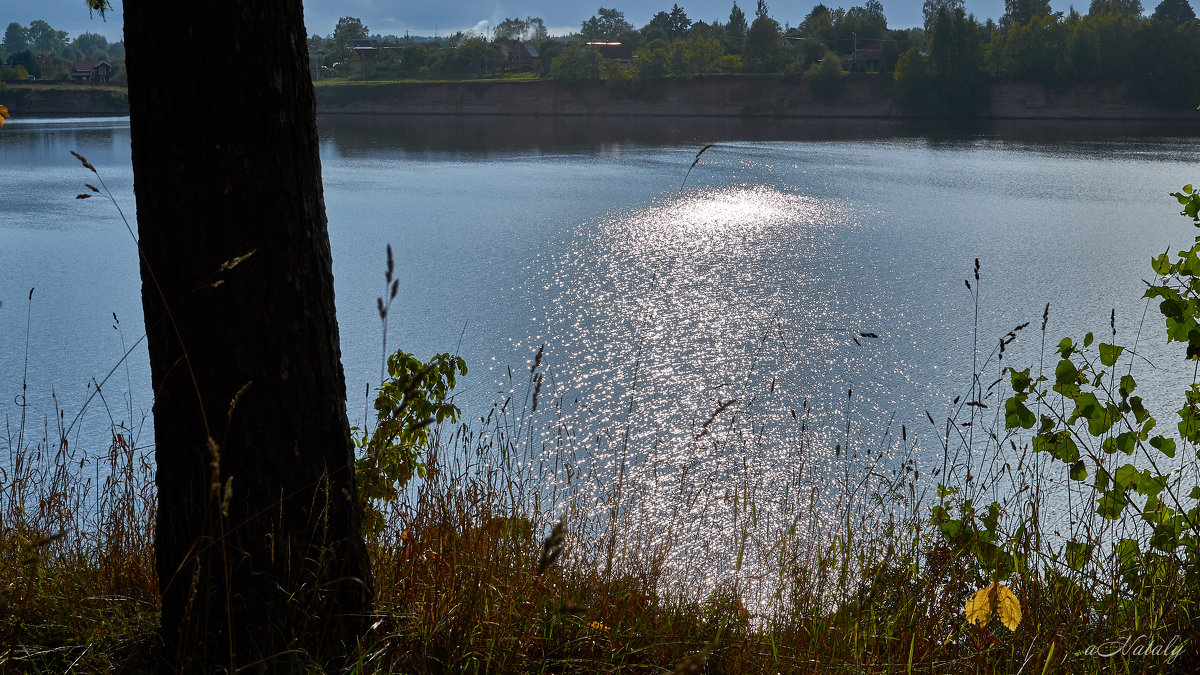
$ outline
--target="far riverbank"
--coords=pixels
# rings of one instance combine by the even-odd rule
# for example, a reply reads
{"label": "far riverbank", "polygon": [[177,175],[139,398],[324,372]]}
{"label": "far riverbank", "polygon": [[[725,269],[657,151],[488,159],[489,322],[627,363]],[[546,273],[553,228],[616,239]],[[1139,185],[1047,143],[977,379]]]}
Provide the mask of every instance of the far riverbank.
{"label": "far riverbank", "polygon": [[[892,102],[892,79],[874,74],[849,74],[836,94],[826,95],[813,91],[804,81],[783,80],[776,77],[732,76],[690,80],[666,80],[650,83],[633,80],[566,84],[551,80],[369,83],[353,82],[319,83],[316,88],[318,113],[326,114],[473,115],[493,116],[781,118],[911,119]],[[1052,89],[1034,84],[1001,81],[990,84],[989,104],[975,119],[1015,120],[1034,119],[1081,120],[1198,120],[1200,112],[1191,109],[1165,110],[1146,104],[1127,102],[1123,86],[1086,86]],[[128,92],[121,87],[60,84],[40,86],[21,84],[0,89],[0,104],[6,105],[15,118],[46,114],[128,114]],[[933,110],[926,118],[939,118]]]}
{"label": "far riverbank", "polygon": [[[574,116],[911,119],[892,102],[892,78],[863,73],[847,75],[839,91],[833,96],[819,94],[801,80],[783,80],[773,76],[730,76],[691,80],[666,80],[649,83],[634,80],[566,84],[549,80],[515,81],[372,83],[321,83],[316,88],[319,114],[353,114]],[[1165,110],[1145,104],[1127,102],[1123,86],[1089,86],[1049,89],[1040,85],[1001,81],[990,84],[989,104],[976,119],[1163,120],[1197,120],[1200,116],[1196,110]],[[940,117],[932,111],[928,118]]]}

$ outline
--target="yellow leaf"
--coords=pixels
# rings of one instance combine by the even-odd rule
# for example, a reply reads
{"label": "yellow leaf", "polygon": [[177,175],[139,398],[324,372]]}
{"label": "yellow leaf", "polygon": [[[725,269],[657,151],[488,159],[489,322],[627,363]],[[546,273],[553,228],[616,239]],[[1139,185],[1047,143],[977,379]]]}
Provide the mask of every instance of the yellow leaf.
{"label": "yellow leaf", "polygon": [[981,626],[986,626],[991,620],[993,614],[998,615],[1004,625],[1014,632],[1021,621],[1022,616],[1019,602],[1010,589],[995,582],[988,587],[976,592],[966,604],[966,613],[968,622],[975,623]]}
{"label": "yellow leaf", "polygon": [[998,587],[997,612],[1003,624],[1011,631],[1015,631],[1020,623],[1022,618],[1021,610],[1019,601],[1010,589],[1002,585]]}
{"label": "yellow leaf", "polygon": [[966,607],[966,617],[968,622],[973,623],[977,623],[980,627],[985,626],[990,622],[992,615],[992,605],[990,597],[990,592],[994,585],[976,592],[968,601]]}
{"label": "yellow leaf", "polygon": [[5,119],[10,117],[9,113],[5,105],[0,105],[0,127],[4,126]]}

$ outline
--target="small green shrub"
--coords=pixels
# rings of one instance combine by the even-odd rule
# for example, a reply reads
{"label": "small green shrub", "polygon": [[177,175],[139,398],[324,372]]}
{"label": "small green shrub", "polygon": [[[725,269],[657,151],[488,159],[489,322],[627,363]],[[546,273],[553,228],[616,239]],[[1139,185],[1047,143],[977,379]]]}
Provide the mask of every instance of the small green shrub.
{"label": "small green shrub", "polygon": [[458,407],[446,401],[455,385],[456,372],[464,376],[467,372],[465,361],[460,357],[445,353],[436,355],[429,363],[424,363],[409,353],[398,351],[387,360],[388,376],[379,389],[374,404],[377,415],[377,424],[372,432],[363,434],[358,440],[359,447],[366,452],[355,463],[360,500],[364,510],[364,526],[368,533],[375,533],[384,525],[383,517],[375,506],[376,501],[395,501],[400,491],[414,475],[424,477],[424,464],[420,461],[429,440],[430,426],[444,421],[457,422],[461,413]]}
{"label": "small green shrub", "polygon": [[841,90],[845,74],[846,74],[838,57],[827,51],[823,58],[808,69],[803,77],[813,91],[826,98],[834,98]]}

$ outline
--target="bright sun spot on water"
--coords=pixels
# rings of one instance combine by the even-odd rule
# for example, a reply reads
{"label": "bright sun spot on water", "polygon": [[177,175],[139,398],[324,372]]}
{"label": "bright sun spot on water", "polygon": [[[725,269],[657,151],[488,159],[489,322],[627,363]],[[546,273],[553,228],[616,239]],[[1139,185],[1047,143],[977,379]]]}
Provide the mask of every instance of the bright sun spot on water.
{"label": "bright sun spot on water", "polygon": [[682,229],[687,232],[755,229],[771,224],[785,221],[810,220],[820,208],[816,200],[806,196],[786,194],[764,186],[742,186],[716,191],[696,192],[669,203],[657,211],[646,213],[650,217],[660,216],[674,222]]}

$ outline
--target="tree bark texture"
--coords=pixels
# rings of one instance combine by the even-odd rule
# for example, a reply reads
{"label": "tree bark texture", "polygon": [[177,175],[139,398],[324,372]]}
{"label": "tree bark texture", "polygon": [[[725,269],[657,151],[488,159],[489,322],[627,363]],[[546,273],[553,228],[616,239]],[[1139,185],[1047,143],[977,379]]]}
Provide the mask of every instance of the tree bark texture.
{"label": "tree bark texture", "polygon": [[295,671],[315,664],[335,668],[354,647],[372,600],[368,560],[361,535],[334,303],[331,258],[321,184],[313,89],[310,81],[301,0],[212,0],[192,5],[152,0],[126,0],[124,7],[134,175],[142,262],[143,300],[155,397],[154,414],[159,505],[156,549],[162,599],[162,628],[173,669],[207,672],[239,668]]}

